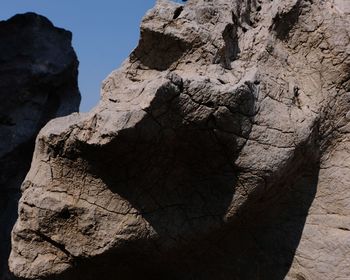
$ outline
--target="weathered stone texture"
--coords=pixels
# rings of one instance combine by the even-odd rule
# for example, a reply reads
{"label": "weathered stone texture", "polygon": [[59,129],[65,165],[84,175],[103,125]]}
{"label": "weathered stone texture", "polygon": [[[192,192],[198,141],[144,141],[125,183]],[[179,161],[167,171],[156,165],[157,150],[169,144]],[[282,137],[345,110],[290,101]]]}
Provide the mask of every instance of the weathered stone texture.
{"label": "weathered stone texture", "polygon": [[10,267],[15,274],[26,279],[182,279],[350,279],[349,177],[350,159],[349,126],[350,96],[350,3],[345,0],[250,0],[190,0],[183,6],[164,0],[160,0],[143,19],[139,44],[122,66],[104,81],[100,104],[87,114],[77,114],[51,121],[41,132],[37,140],[32,166],[25,180],[19,210],[19,218],[13,231]]}
{"label": "weathered stone texture", "polygon": [[62,29],[56,28],[44,17],[31,13],[13,16],[10,20],[0,22],[0,167],[0,279],[7,279],[7,261],[10,250],[10,233],[17,218],[17,206],[20,193],[20,187],[29,168],[34,149],[35,139],[40,130],[50,119],[77,111],[80,103],[80,95],[77,85],[77,71],[78,63],[75,53],[71,46],[71,33]]}

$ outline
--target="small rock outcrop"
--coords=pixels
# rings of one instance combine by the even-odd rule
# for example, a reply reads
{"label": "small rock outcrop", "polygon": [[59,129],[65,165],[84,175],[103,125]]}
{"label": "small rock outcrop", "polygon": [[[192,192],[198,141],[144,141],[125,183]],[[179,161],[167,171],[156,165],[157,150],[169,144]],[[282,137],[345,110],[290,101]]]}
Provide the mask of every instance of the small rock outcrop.
{"label": "small rock outcrop", "polygon": [[42,127],[51,119],[78,111],[80,100],[80,95],[77,84],[77,73],[78,61],[71,44],[71,33],[62,29],[54,27],[50,21],[43,17],[32,13],[28,13],[15,16],[6,21],[0,21],[0,167],[0,280],[7,279],[7,262],[10,251],[10,234],[17,217],[17,207],[20,194],[20,187],[29,169],[34,149],[35,139]]}
{"label": "small rock outcrop", "polygon": [[19,207],[19,216],[12,235],[11,270],[22,279],[110,280],[115,279],[222,279],[321,279],[350,279],[350,177],[349,173],[350,163],[350,3],[346,0],[190,0],[183,5],[164,0],[159,0],[143,19],[139,44],[119,70],[114,71],[103,83],[101,102],[90,113],[72,115],[51,121],[41,132],[37,139],[32,165],[22,187],[23,193]]}

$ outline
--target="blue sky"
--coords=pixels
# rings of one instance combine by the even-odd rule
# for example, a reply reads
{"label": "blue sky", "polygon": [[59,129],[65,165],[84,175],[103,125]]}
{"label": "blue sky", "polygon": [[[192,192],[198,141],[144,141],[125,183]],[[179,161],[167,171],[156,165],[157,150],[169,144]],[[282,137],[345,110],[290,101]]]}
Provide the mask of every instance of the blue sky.
{"label": "blue sky", "polygon": [[142,18],[146,11],[155,5],[155,0],[80,0],[1,0],[0,19],[4,20],[18,13],[29,12],[35,12],[47,17],[52,21],[54,25],[69,30],[73,33],[73,45],[80,61],[79,74],[79,85],[82,96],[82,101],[80,110],[83,112],[89,111],[98,102],[99,98],[101,81],[113,70],[116,69],[136,46],[139,38],[139,26]]}

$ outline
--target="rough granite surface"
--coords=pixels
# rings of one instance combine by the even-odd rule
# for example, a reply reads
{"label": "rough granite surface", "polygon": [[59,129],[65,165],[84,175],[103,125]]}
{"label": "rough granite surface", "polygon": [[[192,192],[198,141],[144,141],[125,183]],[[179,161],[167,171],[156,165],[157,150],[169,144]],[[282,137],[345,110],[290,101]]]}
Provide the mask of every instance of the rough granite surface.
{"label": "rough granite surface", "polygon": [[54,27],[50,21],[43,17],[32,13],[28,13],[15,16],[6,21],[0,21],[0,280],[9,279],[7,262],[10,251],[10,234],[17,217],[17,207],[20,194],[20,187],[29,169],[34,149],[35,139],[41,128],[51,119],[78,111],[80,100],[80,95],[77,84],[77,73],[78,61],[74,51],[71,46],[71,33],[62,29]]}
{"label": "rough granite surface", "polygon": [[9,264],[12,271],[24,279],[90,280],[97,279],[204,279],[278,279],[309,280],[350,279],[350,1],[344,0],[188,0],[184,6],[165,0],[159,0],[143,19],[139,44],[122,66],[103,82],[101,102],[90,112],[56,119],[45,126],[37,139],[32,166],[22,186],[23,193],[19,207],[19,217],[12,233],[12,250]]}

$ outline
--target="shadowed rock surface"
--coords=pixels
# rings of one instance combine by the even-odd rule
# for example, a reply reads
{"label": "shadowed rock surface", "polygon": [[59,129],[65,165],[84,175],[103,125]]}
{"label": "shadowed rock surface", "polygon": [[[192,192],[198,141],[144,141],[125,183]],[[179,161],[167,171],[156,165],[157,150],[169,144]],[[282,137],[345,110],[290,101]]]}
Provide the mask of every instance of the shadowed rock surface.
{"label": "shadowed rock surface", "polygon": [[349,43],[350,5],[347,0],[310,1],[306,0],[190,0],[183,6],[164,0],[160,0],[143,19],[139,44],[119,70],[112,73],[103,83],[101,102],[90,112],[53,120],[42,130],[37,140],[32,166],[25,180],[19,208],[19,218],[13,231],[10,267],[15,274],[26,279],[190,279],[350,279],[350,195],[349,189],[350,147],[350,52]]}
{"label": "shadowed rock surface", "polygon": [[71,46],[71,33],[55,27],[44,17],[31,13],[13,16],[10,20],[0,22],[0,167],[0,280],[8,279],[7,270],[7,262],[10,251],[10,233],[17,218],[17,206],[20,193],[20,187],[30,167],[36,137],[40,129],[51,119],[59,116],[63,116],[79,110],[80,96],[77,84],[77,73],[78,61],[74,51]]}

